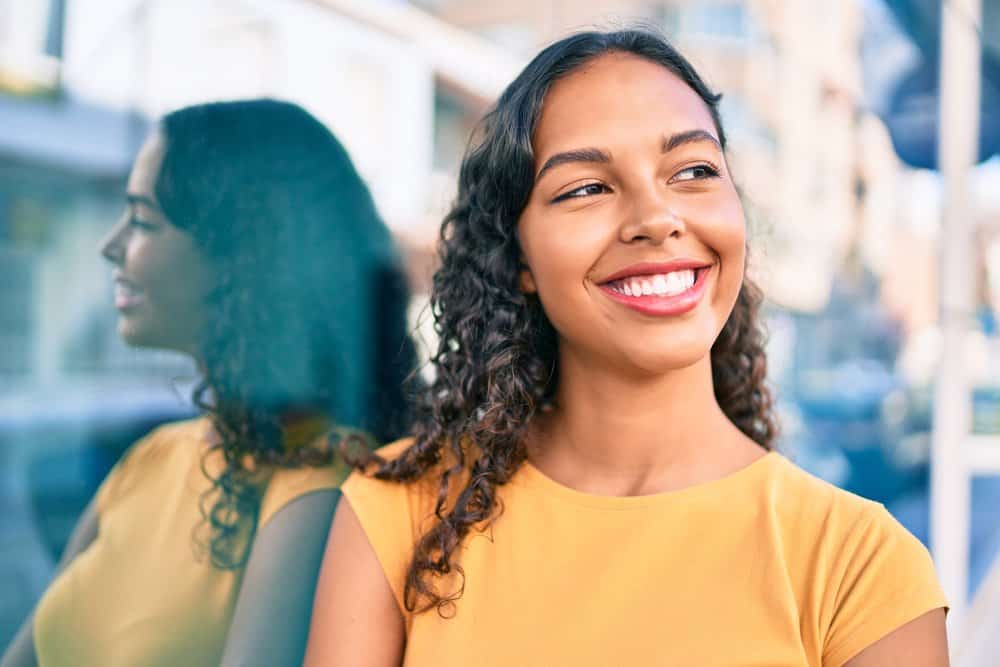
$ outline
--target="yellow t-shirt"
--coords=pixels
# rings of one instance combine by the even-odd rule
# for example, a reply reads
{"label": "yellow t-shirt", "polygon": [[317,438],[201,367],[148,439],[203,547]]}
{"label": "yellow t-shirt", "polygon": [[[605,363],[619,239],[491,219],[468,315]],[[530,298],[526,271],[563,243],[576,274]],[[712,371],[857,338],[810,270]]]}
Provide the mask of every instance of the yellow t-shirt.
{"label": "yellow t-shirt", "polygon": [[[135,444],[104,481],[96,497],[100,528],[96,540],[55,579],[38,605],[34,623],[35,650],[41,667],[194,667],[219,665],[242,577],[242,570],[219,570],[197,550],[193,536],[201,521],[199,498],[212,485],[201,470],[209,422],[202,418],[163,426]],[[347,474],[343,466],[333,465],[321,468],[282,469],[272,473],[263,497],[257,528],[262,527],[283,506],[308,492],[336,488]],[[220,463],[210,456],[205,465],[211,470]],[[293,443],[297,435],[286,433],[286,442]]]}
{"label": "yellow t-shirt", "polygon": [[[498,493],[504,511],[488,530],[470,532],[460,549],[459,563],[465,574],[465,589],[448,619],[436,612],[406,613],[406,664],[422,666],[574,666],[663,665],[689,667],[838,667],[895,628],[946,604],[927,550],[878,504],[840,490],[802,471],[778,453],[770,453],[730,476],[674,492],[634,497],[593,496],[558,484],[526,462]],[[401,485],[354,474],[342,486],[376,553],[401,609],[405,575],[415,541],[432,522],[437,480]],[[403,440],[380,451],[391,459],[409,443]],[[443,588],[451,593],[457,581],[452,577]]]}

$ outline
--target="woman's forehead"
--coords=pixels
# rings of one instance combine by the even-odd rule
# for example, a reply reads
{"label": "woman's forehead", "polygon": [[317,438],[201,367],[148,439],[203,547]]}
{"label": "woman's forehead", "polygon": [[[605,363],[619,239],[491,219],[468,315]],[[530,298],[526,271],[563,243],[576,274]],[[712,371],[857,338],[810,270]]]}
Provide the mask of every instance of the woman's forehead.
{"label": "woman's forehead", "polygon": [[634,55],[617,53],[600,56],[555,82],[546,94],[533,137],[536,158],[542,158],[541,153],[568,150],[588,145],[601,145],[623,140],[634,141],[641,135],[650,135],[648,139],[658,141],[660,137],[697,129],[705,130],[718,138],[714,120],[706,102],[685,82],[664,66]]}
{"label": "woman's forehead", "polygon": [[128,179],[128,194],[151,196],[155,191],[155,186],[163,160],[165,149],[165,142],[161,134],[155,132],[142,145],[137,155]]}

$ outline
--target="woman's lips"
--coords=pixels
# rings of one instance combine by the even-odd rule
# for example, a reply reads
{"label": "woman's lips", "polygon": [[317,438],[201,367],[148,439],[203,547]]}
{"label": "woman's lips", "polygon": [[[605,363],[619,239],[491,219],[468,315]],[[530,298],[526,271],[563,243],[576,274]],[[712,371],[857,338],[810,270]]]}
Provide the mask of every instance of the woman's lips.
{"label": "woman's lips", "polygon": [[135,285],[125,280],[117,279],[114,283],[114,304],[117,310],[122,311],[137,307],[144,301],[144,295]]}
{"label": "woman's lips", "polygon": [[[676,316],[690,311],[696,307],[704,294],[711,266],[694,270],[693,284],[676,293],[661,293],[666,289],[670,292],[675,292],[663,284],[669,281],[666,277],[650,276],[637,276],[627,279],[599,284],[600,289],[612,299],[643,314],[657,316]],[[637,285],[642,288],[647,285],[660,293],[646,294],[647,289],[640,294],[629,294]],[[677,283],[682,278],[672,278],[669,282]]]}

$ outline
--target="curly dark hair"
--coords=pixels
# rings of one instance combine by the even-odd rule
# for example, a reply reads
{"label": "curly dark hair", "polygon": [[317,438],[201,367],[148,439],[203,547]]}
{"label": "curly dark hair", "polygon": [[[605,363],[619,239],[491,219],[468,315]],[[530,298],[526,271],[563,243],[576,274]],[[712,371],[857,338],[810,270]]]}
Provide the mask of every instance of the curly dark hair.
{"label": "curly dark hair", "polygon": [[[404,599],[408,611],[436,609],[447,616],[462,591],[440,593],[435,583],[453,571],[463,583],[464,575],[453,554],[473,526],[489,524],[501,510],[496,488],[508,482],[526,458],[524,439],[528,425],[537,414],[552,403],[559,378],[556,334],[537,297],[519,289],[520,249],[515,226],[534,186],[534,158],[531,139],[547,89],[559,79],[600,55],[613,52],[634,54],[672,71],[702,98],[710,111],[723,147],[726,143],[717,108],[720,97],[709,89],[686,59],[655,31],[644,28],[604,32],[585,32],[568,37],[541,51],[506,89],[484,119],[461,165],[456,203],[443,221],[439,246],[441,266],[434,276],[431,304],[440,343],[432,360],[437,376],[419,409],[414,442],[393,461],[372,457],[376,478],[406,482],[440,471],[435,525],[419,539],[406,577]],[[763,298],[758,288],[745,276],[735,307],[710,351],[715,397],[728,419],[763,448],[770,449],[776,430],[770,394],[765,384],[766,360],[758,313]]]}
{"label": "curly dark hair", "polygon": [[410,424],[402,384],[416,360],[406,321],[409,290],[389,232],[379,216],[370,195],[343,147],[326,127],[299,106],[275,100],[248,100],[192,106],[166,115],[159,124],[166,148],[154,192],[170,223],[191,235],[219,277],[208,298],[208,320],[200,337],[203,375],[193,400],[211,419],[220,439],[209,452],[219,451],[225,464],[219,474],[210,474],[204,458],[202,468],[214,484],[202,499],[202,512],[210,532],[207,547],[214,566],[227,569],[241,567],[248,555],[259,512],[262,469],[330,463],[336,447],[285,449],[282,439],[282,418],[292,414],[316,414],[369,431],[379,441],[395,438]]}

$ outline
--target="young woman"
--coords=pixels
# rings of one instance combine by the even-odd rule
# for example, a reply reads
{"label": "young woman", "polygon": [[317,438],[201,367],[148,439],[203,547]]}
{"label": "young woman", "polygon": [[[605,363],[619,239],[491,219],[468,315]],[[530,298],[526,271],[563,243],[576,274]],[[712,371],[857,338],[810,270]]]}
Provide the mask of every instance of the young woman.
{"label": "young woman", "polygon": [[462,165],[457,203],[445,221],[432,301],[441,340],[435,359],[437,374],[414,438],[381,449],[372,475],[356,472],[344,485],[317,590],[306,665],[681,665],[938,666],[947,664],[942,595],[927,551],[881,507],[810,477],[771,449],[775,432],[758,317],[760,294],[746,276],[746,224],[726,158],[717,100],[685,59],[654,33],[628,30],[574,35],[542,51],[503,93]]}
{"label": "young woman", "polygon": [[190,107],[166,116],[141,150],[127,184],[127,210],[103,243],[102,254],[113,266],[119,334],[131,345],[176,350],[193,356],[204,377],[195,397],[204,417],[161,427],[132,448],[104,482],[78,526],[57,576],[3,661],[3,667],[79,665],[293,665],[301,662],[323,546],[346,467],[334,463],[337,444],[355,433],[333,423],[366,426],[378,439],[395,435],[406,418],[401,383],[413,363],[413,347],[406,333],[407,288],[388,232],[344,149],[326,128],[297,105],[257,100]]}

